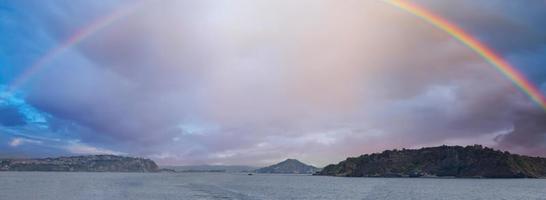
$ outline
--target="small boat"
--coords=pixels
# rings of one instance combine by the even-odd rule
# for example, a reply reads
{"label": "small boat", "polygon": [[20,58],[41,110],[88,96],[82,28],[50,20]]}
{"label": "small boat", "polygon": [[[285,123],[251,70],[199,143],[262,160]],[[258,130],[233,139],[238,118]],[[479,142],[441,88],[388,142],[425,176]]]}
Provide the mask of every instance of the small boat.
{"label": "small boat", "polygon": [[249,177],[250,176],[254,175],[252,173],[248,173]]}

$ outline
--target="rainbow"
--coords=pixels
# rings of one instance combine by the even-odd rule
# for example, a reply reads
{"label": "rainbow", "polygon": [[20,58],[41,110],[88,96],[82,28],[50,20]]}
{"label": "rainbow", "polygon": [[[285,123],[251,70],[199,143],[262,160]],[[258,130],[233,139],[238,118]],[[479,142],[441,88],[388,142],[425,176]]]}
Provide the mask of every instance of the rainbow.
{"label": "rainbow", "polygon": [[538,88],[531,82],[517,69],[499,55],[475,38],[462,29],[432,12],[420,6],[405,0],[384,0],[388,3],[421,18],[436,27],[446,32],[454,38],[461,42],[477,53],[515,84],[518,88],[526,94],[544,110],[546,111],[546,98]]}
{"label": "rainbow", "polygon": [[[512,66],[498,54],[462,29],[436,14],[406,0],[385,0],[383,1],[408,12],[424,20],[447,33],[476,52],[516,85],[520,90],[526,94],[543,109],[546,111],[546,98],[538,88],[531,82],[516,68]],[[0,93],[0,98],[5,95],[10,93],[16,90],[35,74],[43,68],[50,62],[65,51],[91,35],[112,24],[116,21],[134,12],[137,8],[142,7],[143,1],[141,1],[132,5],[116,11],[107,16],[99,18],[89,25],[74,34],[58,46],[48,52],[9,84],[6,88],[4,92]]]}
{"label": "rainbow", "polygon": [[125,17],[136,11],[138,9],[144,5],[143,0],[130,5],[121,7],[108,15],[100,17],[88,25],[78,31],[59,45],[52,49],[42,56],[29,67],[7,85],[7,87],[0,94],[0,98],[4,97],[12,93],[27,82],[30,78],[44,68],[49,63],[68,49],[75,45],[76,45],[88,37],[105,28],[113,24],[120,19]]}

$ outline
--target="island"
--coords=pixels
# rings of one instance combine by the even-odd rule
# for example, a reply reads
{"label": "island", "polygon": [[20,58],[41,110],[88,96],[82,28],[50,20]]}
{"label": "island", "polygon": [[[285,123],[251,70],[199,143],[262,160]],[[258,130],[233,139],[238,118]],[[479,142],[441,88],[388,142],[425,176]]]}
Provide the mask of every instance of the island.
{"label": "island", "polygon": [[546,177],[546,158],[535,157],[512,154],[506,151],[500,151],[478,145],[466,146],[447,146],[442,146],[417,149],[387,150],[380,153],[368,154],[349,158],[337,164],[329,165],[315,175],[354,177],[450,177],[473,178],[542,178]]}
{"label": "island", "polygon": [[281,162],[267,167],[261,168],[256,170],[256,173],[265,173],[286,174],[311,174],[315,173],[320,170],[319,169],[315,167],[301,162],[295,159],[288,159]]}
{"label": "island", "polygon": [[120,156],[110,155],[90,155],[86,156],[77,156],[52,158],[30,159],[0,159],[0,171],[52,171],[75,172],[158,172],[162,171],[155,162],[149,159]]}

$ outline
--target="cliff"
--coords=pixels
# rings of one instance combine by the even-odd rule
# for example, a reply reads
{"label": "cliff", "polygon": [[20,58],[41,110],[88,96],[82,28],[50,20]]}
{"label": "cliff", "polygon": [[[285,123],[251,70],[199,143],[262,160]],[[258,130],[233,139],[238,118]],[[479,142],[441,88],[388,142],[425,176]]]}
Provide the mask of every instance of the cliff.
{"label": "cliff", "polygon": [[421,177],[425,176],[440,177],[472,177],[495,178],[537,178],[546,177],[546,158],[532,157],[513,154],[506,152],[502,152],[478,145],[464,147],[458,146],[444,146],[424,148],[412,150],[388,150],[381,153],[368,154],[357,157],[349,158],[337,164],[329,165],[316,175],[342,176],[353,177]]}
{"label": "cliff", "polygon": [[288,159],[286,160],[281,162],[267,167],[261,168],[256,170],[256,173],[274,173],[293,174],[310,174],[314,173],[318,171],[318,168],[305,164],[297,160],[293,159]]}
{"label": "cliff", "polygon": [[159,169],[155,162],[149,159],[127,157],[110,155],[91,155],[89,156],[84,156],[62,157],[54,158],[32,159],[0,159],[0,171],[59,171],[82,172],[158,172]]}

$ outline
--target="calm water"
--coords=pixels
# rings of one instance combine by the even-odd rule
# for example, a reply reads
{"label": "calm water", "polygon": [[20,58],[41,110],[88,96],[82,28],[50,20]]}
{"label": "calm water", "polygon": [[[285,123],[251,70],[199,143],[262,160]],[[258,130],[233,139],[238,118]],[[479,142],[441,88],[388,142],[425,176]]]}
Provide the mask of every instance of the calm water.
{"label": "calm water", "polygon": [[244,174],[202,173],[185,173],[175,174],[163,173],[151,174],[129,173],[63,173],[41,172],[0,172],[0,200],[30,200],[34,199],[45,200],[53,200],[76,199],[80,200],[113,199],[158,199],[269,199],[402,199],[530,199],[546,199],[546,179],[408,179],[386,178],[345,178],[290,175],[259,175],[249,176]]}

